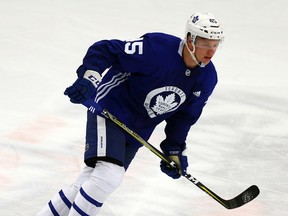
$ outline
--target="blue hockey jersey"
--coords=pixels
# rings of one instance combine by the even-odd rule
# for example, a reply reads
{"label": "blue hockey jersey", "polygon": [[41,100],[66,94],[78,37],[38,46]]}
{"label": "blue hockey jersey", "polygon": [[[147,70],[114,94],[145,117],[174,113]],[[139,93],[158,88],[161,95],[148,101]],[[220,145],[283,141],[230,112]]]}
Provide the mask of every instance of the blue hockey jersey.
{"label": "blue hockey jersey", "polygon": [[83,60],[83,64],[77,70],[78,76],[83,76],[86,70],[93,70],[98,72],[103,75],[102,81],[97,89],[95,100],[101,107],[106,109],[133,130],[145,139],[148,139],[156,126],[160,123],[165,120],[167,124],[165,128],[166,138],[169,142],[176,144],[184,144],[190,128],[199,118],[208,98],[211,94],[217,82],[217,76],[215,68],[212,62],[204,67],[187,68],[182,57],[184,42],[179,38],[171,35],[160,33],[148,33],[137,39],[128,41],[114,40],[104,40],[97,42],[91,46]]}

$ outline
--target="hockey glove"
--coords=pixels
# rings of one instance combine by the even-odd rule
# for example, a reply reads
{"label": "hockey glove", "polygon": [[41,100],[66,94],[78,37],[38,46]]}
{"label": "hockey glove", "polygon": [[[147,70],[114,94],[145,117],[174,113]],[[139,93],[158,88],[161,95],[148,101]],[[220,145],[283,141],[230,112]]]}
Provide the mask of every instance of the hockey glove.
{"label": "hockey glove", "polygon": [[82,103],[91,98],[91,97],[95,91],[101,80],[101,77],[99,73],[95,71],[89,70],[87,70],[84,75],[83,77],[79,77],[73,84],[73,85],[65,89],[64,95],[67,95],[72,103]]}
{"label": "hockey glove", "polygon": [[168,175],[170,177],[174,179],[177,179],[186,174],[186,170],[188,166],[188,162],[187,157],[185,154],[186,145],[184,144],[180,146],[178,145],[169,145],[169,143],[164,140],[160,145],[160,146],[162,150],[165,155],[169,156],[170,159],[176,163],[177,167],[178,168],[172,167],[164,161],[162,160],[160,163],[160,165],[161,171]]}

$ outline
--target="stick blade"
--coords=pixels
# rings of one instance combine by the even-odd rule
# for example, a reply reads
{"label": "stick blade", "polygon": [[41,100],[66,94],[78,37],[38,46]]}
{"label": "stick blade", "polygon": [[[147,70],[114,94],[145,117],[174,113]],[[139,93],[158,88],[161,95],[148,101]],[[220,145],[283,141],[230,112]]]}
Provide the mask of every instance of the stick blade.
{"label": "stick blade", "polygon": [[257,197],[260,193],[260,192],[259,188],[255,185],[252,185],[247,189],[236,197],[230,200],[227,200],[227,207],[228,209],[232,209],[240,207],[245,204],[251,201]]}

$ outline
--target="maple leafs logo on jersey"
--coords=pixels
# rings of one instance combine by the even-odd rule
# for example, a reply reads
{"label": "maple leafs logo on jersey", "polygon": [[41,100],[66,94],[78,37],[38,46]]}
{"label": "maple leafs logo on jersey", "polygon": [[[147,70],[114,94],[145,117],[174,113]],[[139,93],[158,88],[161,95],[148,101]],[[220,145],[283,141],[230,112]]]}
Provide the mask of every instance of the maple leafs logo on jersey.
{"label": "maple leafs logo on jersey", "polygon": [[154,118],[160,115],[162,115],[173,111],[177,109],[186,99],[186,95],[180,88],[173,86],[164,86],[166,87],[161,87],[153,90],[148,93],[145,100],[144,105],[150,118]]}
{"label": "maple leafs logo on jersey", "polygon": [[156,99],[156,103],[151,109],[159,115],[163,114],[177,106],[178,104],[179,103],[175,102],[175,93],[174,93],[165,97],[165,100],[162,95],[158,95]]}

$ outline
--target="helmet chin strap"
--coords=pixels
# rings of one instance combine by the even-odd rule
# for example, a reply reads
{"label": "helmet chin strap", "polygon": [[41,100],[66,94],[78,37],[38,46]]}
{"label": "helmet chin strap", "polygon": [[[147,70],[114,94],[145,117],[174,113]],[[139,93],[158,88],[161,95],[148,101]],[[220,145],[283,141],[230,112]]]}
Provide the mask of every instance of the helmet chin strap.
{"label": "helmet chin strap", "polygon": [[204,63],[200,62],[197,60],[195,55],[194,54],[195,50],[195,46],[194,43],[191,43],[193,47],[193,51],[190,50],[186,41],[185,39],[185,44],[192,58],[196,63],[197,65],[201,67],[205,67],[206,65]]}

